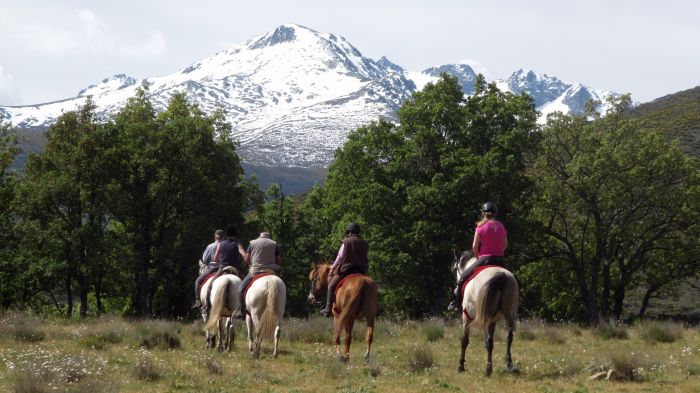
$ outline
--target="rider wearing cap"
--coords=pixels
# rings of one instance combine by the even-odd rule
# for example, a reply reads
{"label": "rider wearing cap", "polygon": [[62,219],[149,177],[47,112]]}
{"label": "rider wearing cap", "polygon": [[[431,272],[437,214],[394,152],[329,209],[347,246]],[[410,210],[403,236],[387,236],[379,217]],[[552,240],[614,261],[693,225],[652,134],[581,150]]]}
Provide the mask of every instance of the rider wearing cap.
{"label": "rider wearing cap", "polygon": [[347,225],[345,235],[335,260],[330,270],[329,274],[331,278],[328,285],[328,291],[326,299],[326,306],[319,312],[325,316],[330,316],[337,284],[345,277],[354,273],[360,273],[366,275],[368,270],[368,243],[359,236],[360,232],[360,227],[356,222],[352,222]]}
{"label": "rider wearing cap", "polygon": [[477,267],[488,265],[494,265],[505,267],[505,262],[504,253],[507,246],[507,232],[503,224],[495,218],[497,214],[497,205],[493,202],[486,202],[482,208],[482,219],[477,223],[472,248],[473,255],[477,258],[477,261],[468,267],[461,275],[454,292],[455,298],[447,309],[455,310],[459,310],[462,301],[461,294],[461,288],[465,280],[472,276]]}

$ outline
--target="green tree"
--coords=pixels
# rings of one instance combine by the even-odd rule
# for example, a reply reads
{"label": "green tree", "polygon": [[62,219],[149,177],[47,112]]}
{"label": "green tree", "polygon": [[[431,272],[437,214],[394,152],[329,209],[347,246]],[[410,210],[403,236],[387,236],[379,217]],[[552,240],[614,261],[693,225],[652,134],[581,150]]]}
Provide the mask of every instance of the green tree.
{"label": "green tree", "polygon": [[[324,240],[321,244],[322,254],[333,256],[337,250],[345,225],[350,221],[359,221],[370,244],[370,274],[377,278],[384,288],[383,304],[392,311],[405,312],[410,316],[441,312],[446,304],[445,297],[453,283],[450,271],[454,243],[464,247],[470,244],[480,205],[487,200],[494,200],[499,204],[507,226],[517,228],[523,224],[511,218],[519,215],[518,211],[527,207],[526,198],[531,183],[525,175],[525,157],[534,146],[537,139],[534,105],[528,96],[501,92],[492,84],[486,84],[482,76],[478,78],[475,95],[465,98],[455,77],[443,75],[437,83],[427,85],[423,91],[415,93],[398,111],[399,125],[380,120],[351,133],[345,145],[337,151],[322,193],[323,206],[317,214],[323,216],[324,225],[316,225],[317,230],[331,229],[331,233],[319,234]],[[515,230],[512,239],[514,261],[523,232]]]}
{"label": "green tree", "polygon": [[10,125],[0,121],[0,280],[3,284],[0,290],[0,306],[7,309],[15,300],[17,290],[15,278],[18,272],[14,259],[18,250],[17,246],[19,240],[16,235],[14,213],[12,207],[12,202],[15,196],[17,181],[16,174],[9,168],[19,151],[16,133],[11,129]]}
{"label": "green tree", "polygon": [[575,287],[588,323],[595,326],[601,318],[620,318],[626,291],[640,282],[636,278],[645,267],[654,262],[651,258],[664,243],[686,237],[688,191],[697,186],[697,165],[679,150],[677,145],[667,143],[660,134],[646,130],[640,122],[627,119],[623,116],[629,106],[629,96],[611,100],[613,109],[604,117],[597,116],[591,106],[584,116],[555,115],[549,118],[540,147],[540,154],[533,167],[538,189],[534,212],[551,244],[551,264],[565,264],[573,273],[571,282],[565,283]]}
{"label": "green tree", "polygon": [[104,274],[106,261],[105,236],[107,225],[106,187],[109,175],[105,170],[104,142],[108,137],[103,128],[94,121],[94,104],[89,97],[81,110],[64,113],[46,132],[47,143],[42,153],[30,156],[20,192],[19,205],[24,218],[23,225],[23,243],[26,254],[23,259],[29,274],[43,276],[39,285],[54,299],[52,282],[62,282],[67,304],[66,315],[72,315],[74,286],[80,301],[80,317],[86,317],[88,310],[88,294],[97,276]]}
{"label": "green tree", "polygon": [[240,224],[242,220],[241,211],[247,204],[246,188],[241,183],[243,173],[234,143],[225,137],[230,131],[230,125],[224,122],[221,112],[207,117],[194,105],[187,102],[184,94],[174,94],[164,112],[157,114],[147,96],[147,90],[139,89],[136,94],[117,115],[113,124],[118,140],[117,162],[120,168],[111,184],[114,216],[124,227],[124,241],[131,246],[125,260],[131,272],[134,284],[132,291],[133,312],[137,315],[182,315],[186,313],[186,305],[191,297],[189,289],[196,270],[196,262],[215,227],[220,227],[229,222]]}

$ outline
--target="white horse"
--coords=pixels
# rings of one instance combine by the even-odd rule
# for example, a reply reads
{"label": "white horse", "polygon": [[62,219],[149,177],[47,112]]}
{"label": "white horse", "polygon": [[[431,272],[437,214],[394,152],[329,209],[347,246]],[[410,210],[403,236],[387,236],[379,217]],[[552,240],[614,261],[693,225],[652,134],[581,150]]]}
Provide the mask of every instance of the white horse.
{"label": "white horse", "polygon": [[246,321],[248,338],[249,350],[256,358],[259,358],[260,348],[262,339],[274,339],[274,350],[273,355],[276,359],[279,353],[280,326],[285,309],[286,301],[286,286],[282,280],[277,276],[273,274],[256,279],[250,286],[245,296],[246,308],[249,312],[246,316]]}
{"label": "white horse", "polygon": [[[207,311],[204,307],[202,310],[202,316],[205,323],[205,333],[207,344],[207,348],[215,348],[218,337],[218,350],[223,352],[224,346],[224,333],[226,334],[225,343],[225,349],[231,351],[235,334],[232,313],[238,306],[239,302],[239,289],[242,281],[237,275],[232,273],[236,272],[235,268],[229,267],[223,269],[226,274],[210,279],[215,281],[211,284],[211,309]],[[203,305],[207,304],[207,294],[210,283],[206,282],[202,287],[200,291],[200,300]]]}
{"label": "white horse", "polygon": [[[506,366],[508,370],[514,370],[511,355],[511,348],[518,306],[519,288],[517,281],[511,272],[501,267],[489,267],[480,273],[466,285],[462,302],[464,335],[461,340],[461,353],[459,371],[464,372],[465,352],[469,342],[470,327],[474,326],[483,328],[486,340],[486,348],[488,353],[486,375],[491,376],[493,369],[492,362],[493,336],[496,324],[499,320],[504,319],[508,330],[507,339]],[[453,266],[453,271],[456,275],[457,281],[468,266],[476,262],[476,258],[471,256],[470,252],[465,252],[458,256],[455,252],[455,260]]]}

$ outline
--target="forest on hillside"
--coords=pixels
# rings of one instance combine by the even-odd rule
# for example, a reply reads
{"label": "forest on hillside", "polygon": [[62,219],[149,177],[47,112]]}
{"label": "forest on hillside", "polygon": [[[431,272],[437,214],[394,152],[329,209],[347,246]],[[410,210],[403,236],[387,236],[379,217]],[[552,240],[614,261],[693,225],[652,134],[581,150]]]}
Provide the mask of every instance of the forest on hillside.
{"label": "forest on hillside", "polygon": [[90,98],[81,109],[63,114],[47,131],[44,149],[29,155],[22,173],[10,168],[19,151],[16,132],[7,124],[0,126],[0,303],[3,309],[17,308],[70,317],[103,314],[167,317],[191,317],[192,284],[197,274],[197,261],[217,228],[236,223],[244,245],[264,229],[278,242],[285,262],[281,276],[288,285],[288,314],[306,316],[307,274],[313,263],[334,258],[348,221],[357,221],[370,245],[370,273],[381,285],[384,312],[397,317],[416,318],[444,313],[454,281],[450,268],[455,250],[469,248],[482,202],[495,201],[510,236],[506,262],[521,283],[521,315],[546,319],[578,321],[594,325],[601,321],[644,317],[655,298],[674,295],[683,283],[696,282],[700,274],[700,166],[697,156],[689,154],[659,126],[665,118],[629,117],[630,97],[613,98],[613,109],[601,117],[591,102],[584,116],[554,114],[541,126],[531,97],[502,91],[478,77],[475,94],[465,97],[456,78],[446,75],[413,95],[398,112],[399,123],[378,120],[352,132],[344,145],[337,150],[325,183],[304,194],[288,196],[275,184],[262,191],[255,178],[246,179],[223,113],[205,114],[182,94],[174,94],[166,110],[158,114],[142,89],[110,121],[96,122]]}

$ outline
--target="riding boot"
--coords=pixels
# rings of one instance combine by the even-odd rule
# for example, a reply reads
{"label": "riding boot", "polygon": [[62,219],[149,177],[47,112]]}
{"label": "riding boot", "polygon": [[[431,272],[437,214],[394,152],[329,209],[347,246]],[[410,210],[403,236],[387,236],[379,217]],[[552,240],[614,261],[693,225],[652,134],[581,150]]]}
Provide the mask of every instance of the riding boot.
{"label": "riding boot", "polygon": [[461,301],[461,288],[463,283],[463,279],[460,279],[457,285],[457,286],[453,292],[454,297],[450,304],[448,306],[448,310],[451,311],[460,311]]}
{"label": "riding boot", "polygon": [[320,310],[320,314],[326,317],[328,317],[332,316],[332,308],[334,297],[334,288],[329,285],[326,299],[326,303],[325,308],[324,308]]}
{"label": "riding boot", "polygon": [[246,317],[246,311],[245,302],[241,301],[239,304],[238,308],[235,310],[233,314],[232,313],[233,318],[241,319],[245,319]]}

